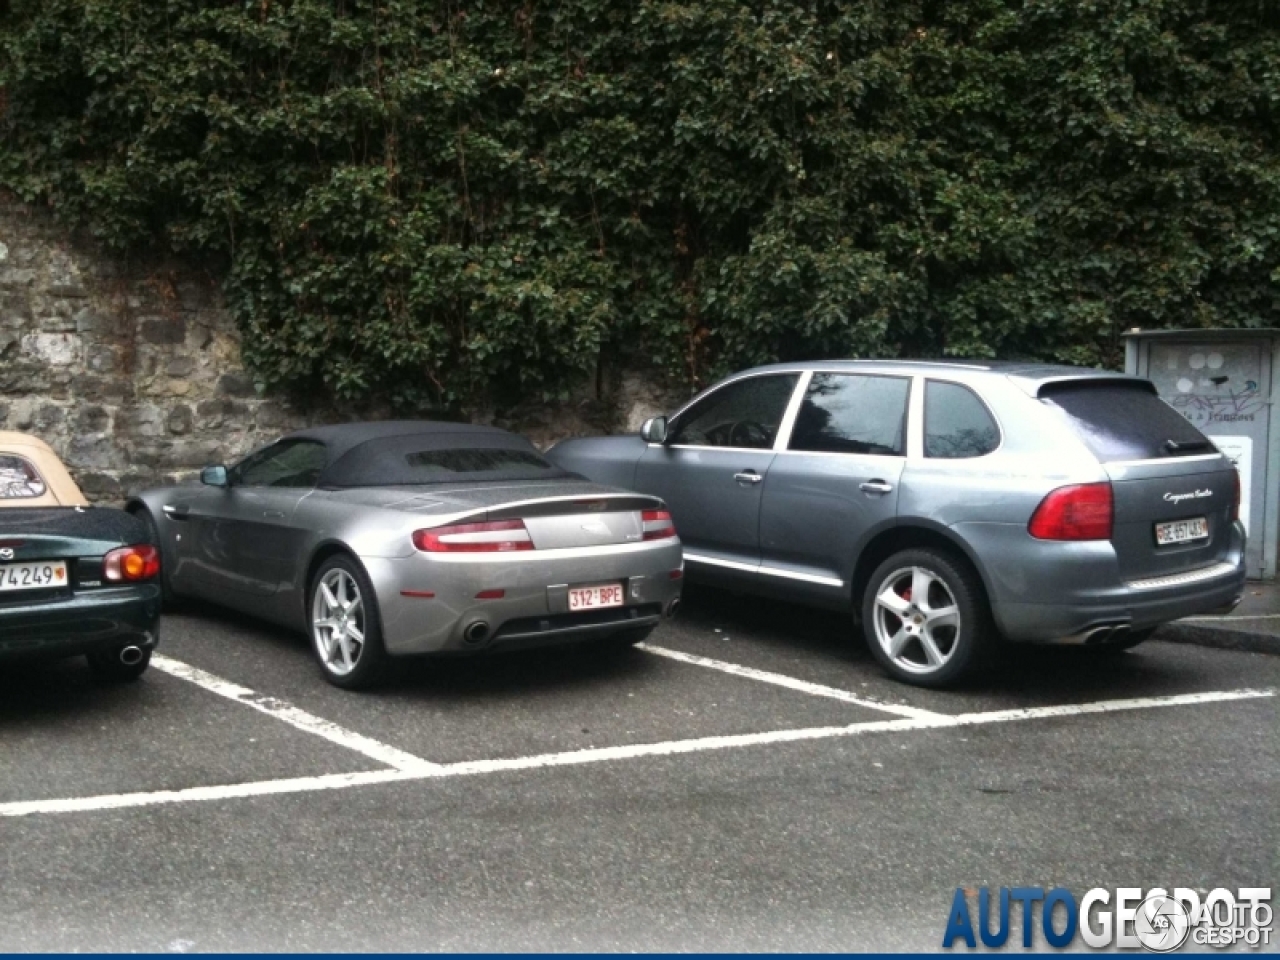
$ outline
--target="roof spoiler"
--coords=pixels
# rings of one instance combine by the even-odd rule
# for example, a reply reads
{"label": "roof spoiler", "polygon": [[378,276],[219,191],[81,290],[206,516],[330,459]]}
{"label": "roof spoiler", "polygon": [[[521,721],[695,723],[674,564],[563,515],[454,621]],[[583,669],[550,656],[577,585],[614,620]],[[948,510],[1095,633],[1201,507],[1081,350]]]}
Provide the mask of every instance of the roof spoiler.
{"label": "roof spoiler", "polygon": [[1159,393],[1149,380],[1131,375],[1104,371],[1082,371],[1081,373],[1041,378],[1021,376],[1014,374],[1008,376],[1011,381],[1030,397],[1037,398],[1042,397],[1046,389],[1069,384],[1083,384],[1092,382],[1103,383],[1121,383],[1144,389],[1154,394]]}

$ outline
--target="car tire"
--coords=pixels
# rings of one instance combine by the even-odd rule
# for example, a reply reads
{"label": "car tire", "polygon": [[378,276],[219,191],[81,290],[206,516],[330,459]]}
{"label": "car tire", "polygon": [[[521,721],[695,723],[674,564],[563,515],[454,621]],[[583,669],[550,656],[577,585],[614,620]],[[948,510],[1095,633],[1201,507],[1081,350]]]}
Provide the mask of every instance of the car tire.
{"label": "car tire", "polygon": [[151,650],[142,651],[142,656],[136,663],[126,664],[120,661],[120,654],[126,645],[123,644],[88,654],[86,658],[91,671],[96,678],[106,683],[129,683],[137,681],[148,669],[151,658]]}
{"label": "car tire", "polygon": [[143,523],[147,530],[150,541],[160,553],[160,582],[162,606],[162,612],[176,612],[181,604],[181,600],[172,587],[168,562],[161,543],[158,527],[150,510],[142,507],[129,512]]}
{"label": "car tire", "polygon": [[[862,630],[872,654],[884,669],[898,681],[934,689],[955,685],[984,665],[996,643],[994,624],[980,579],[968,563],[945,551],[929,548],[903,550],[880,563],[867,581],[861,605]],[[913,593],[923,588],[926,594],[923,602]]]}
{"label": "car tire", "polygon": [[326,680],[343,689],[356,690],[373,688],[384,678],[388,659],[382,639],[380,616],[373,586],[361,565],[347,554],[337,554],[325,560],[313,576],[308,594],[307,625],[311,646]]}

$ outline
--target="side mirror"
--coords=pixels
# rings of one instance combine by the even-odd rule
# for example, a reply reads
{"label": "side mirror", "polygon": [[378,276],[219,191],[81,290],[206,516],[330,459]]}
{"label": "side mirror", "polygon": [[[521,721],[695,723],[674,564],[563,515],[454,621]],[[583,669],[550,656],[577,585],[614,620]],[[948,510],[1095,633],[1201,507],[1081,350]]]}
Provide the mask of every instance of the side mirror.
{"label": "side mirror", "polygon": [[227,468],[222,465],[216,465],[203,468],[200,474],[200,479],[202,484],[218,487],[228,487],[228,475]]}
{"label": "side mirror", "polygon": [[643,424],[640,431],[641,438],[648,443],[662,444],[666,441],[667,427],[667,418],[663,416],[647,419]]}

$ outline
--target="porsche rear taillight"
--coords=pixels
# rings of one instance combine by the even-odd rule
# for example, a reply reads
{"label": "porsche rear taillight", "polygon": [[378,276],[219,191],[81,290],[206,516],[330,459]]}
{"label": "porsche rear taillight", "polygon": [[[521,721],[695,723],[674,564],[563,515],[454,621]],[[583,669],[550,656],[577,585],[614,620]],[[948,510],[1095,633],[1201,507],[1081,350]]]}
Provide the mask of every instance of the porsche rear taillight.
{"label": "porsche rear taillight", "polygon": [[157,549],[150,545],[137,545],[116,549],[106,554],[103,560],[103,577],[107,582],[138,582],[153,579],[160,574],[160,556]]}
{"label": "porsche rear taillight", "polygon": [[1031,518],[1028,528],[1031,535],[1037,539],[1067,541],[1109,540],[1113,530],[1113,496],[1110,482],[1065,486],[1052,491],[1044,498]]}
{"label": "porsche rear taillight", "polygon": [[458,524],[415,531],[412,536],[414,545],[419,551],[459,553],[502,552],[533,550],[534,545],[523,520],[513,520]]}
{"label": "porsche rear taillight", "polygon": [[642,522],[643,540],[648,541],[676,537],[676,530],[670,512],[664,509],[657,510],[647,510],[642,512]]}

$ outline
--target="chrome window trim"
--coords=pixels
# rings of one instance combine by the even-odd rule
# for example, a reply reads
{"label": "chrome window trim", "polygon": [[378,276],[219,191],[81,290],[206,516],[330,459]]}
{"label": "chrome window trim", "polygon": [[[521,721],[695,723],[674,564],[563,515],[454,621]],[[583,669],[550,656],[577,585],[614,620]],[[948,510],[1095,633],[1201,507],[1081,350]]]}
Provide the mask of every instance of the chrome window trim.
{"label": "chrome window trim", "polygon": [[743,572],[759,574],[841,588],[845,585],[843,580],[762,565],[755,565],[705,556],[687,551],[683,554],[685,561],[730,569]]}
{"label": "chrome window trim", "polygon": [[812,369],[801,373],[792,396],[789,401],[780,424],[773,448],[776,453],[788,452],[787,450],[798,414],[808,388],[814,374]]}
{"label": "chrome window trim", "polygon": [[916,461],[924,459],[923,447],[924,375],[917,374],[912,377],[912,388],[908,406],[907,461]]}
{"label": "chrome window trim", "polygon": [[[1003,448],[1007,433],[991,406],[976,388],[970,384],[954,380],[948,380],[933,376],[921,378],[924,382],[921,390],[920,413],[921,458],[932,461],[955,461],[959,460],[974,461],[996,454]],[[968,390],[984,408],[996,427],[999,437],[999,442],[996,447],[986,453],[975,456],[954,458],[930,457],[924,452],[925,422],[925,396],[930,382],[943,383]]]}

